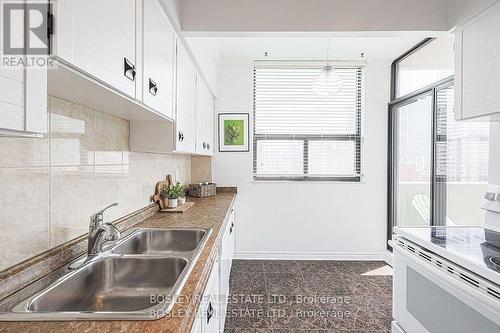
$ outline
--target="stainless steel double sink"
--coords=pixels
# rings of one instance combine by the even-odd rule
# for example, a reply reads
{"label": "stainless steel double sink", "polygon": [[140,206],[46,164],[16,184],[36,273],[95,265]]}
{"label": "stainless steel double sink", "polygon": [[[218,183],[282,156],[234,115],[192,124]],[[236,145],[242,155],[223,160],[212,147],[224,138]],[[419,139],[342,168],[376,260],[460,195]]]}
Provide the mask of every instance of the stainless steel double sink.
{"label": "stainless steel double sink", "polygon": [[55,280],[46,286],[34,292],[28,288],[13,295],[0,306],[0,320],[40,321],[55,320],[153,320],[164,316],[170,311],[210,234],[210,229],[144,229],[129,230],[119,241],[107,244],[102,254],[88,261],[83,256],[69,266],[54,272],[43,279]]}

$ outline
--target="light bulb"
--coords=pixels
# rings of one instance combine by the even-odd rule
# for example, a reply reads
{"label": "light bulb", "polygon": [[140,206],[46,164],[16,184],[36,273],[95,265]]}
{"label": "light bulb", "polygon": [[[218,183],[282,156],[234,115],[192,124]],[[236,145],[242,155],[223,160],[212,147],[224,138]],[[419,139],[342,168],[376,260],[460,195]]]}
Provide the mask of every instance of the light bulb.
{"label": "light bulb", "polygon": [[312,88],[318,95],[324,96],[333,95],[337,93],[341,90],[343,83],[341,77],[335,73],[335,71],[332,66],[328,65],[322,68],[321,72],[313,83]]}

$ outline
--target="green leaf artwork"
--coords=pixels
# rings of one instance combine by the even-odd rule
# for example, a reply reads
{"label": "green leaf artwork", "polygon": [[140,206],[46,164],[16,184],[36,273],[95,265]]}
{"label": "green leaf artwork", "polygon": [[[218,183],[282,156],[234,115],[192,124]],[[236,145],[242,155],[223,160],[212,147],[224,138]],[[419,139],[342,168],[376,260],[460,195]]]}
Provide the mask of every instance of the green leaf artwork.
{"label": "green leaf artwork", "polygon": [[224,120],[224,145],[244,145],[244,120]]}

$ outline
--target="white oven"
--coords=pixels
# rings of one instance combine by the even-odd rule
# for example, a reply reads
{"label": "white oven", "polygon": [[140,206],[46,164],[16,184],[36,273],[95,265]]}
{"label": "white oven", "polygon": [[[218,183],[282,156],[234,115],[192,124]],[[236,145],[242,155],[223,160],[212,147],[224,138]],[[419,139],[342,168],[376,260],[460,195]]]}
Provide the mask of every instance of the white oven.
{"label": "white oven", "polygon": [[498,285],[494,284],[467,270],[403,238],[396,237],[391,243],[394,252],[393,316],[395,320],[393,324],[393,332],[420,333],[491,333],[500,332],[500,290]]}

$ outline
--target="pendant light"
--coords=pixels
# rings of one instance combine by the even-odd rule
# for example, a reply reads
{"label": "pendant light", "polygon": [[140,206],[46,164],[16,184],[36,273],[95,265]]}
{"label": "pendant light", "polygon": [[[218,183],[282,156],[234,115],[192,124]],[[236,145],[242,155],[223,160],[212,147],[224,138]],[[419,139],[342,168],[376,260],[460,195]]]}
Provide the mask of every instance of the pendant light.
{"label": "pendant light", "polygon": [[342,79],[335,71],[333,67],[329,64],[330,38],[327,38],[327,55],[326,59],[327,63],[326,65],[322,67],[321,72],[313,83],[312,88],[318,95],[323,96],[327,96],[334,95],[339,92],[343,84]]}

